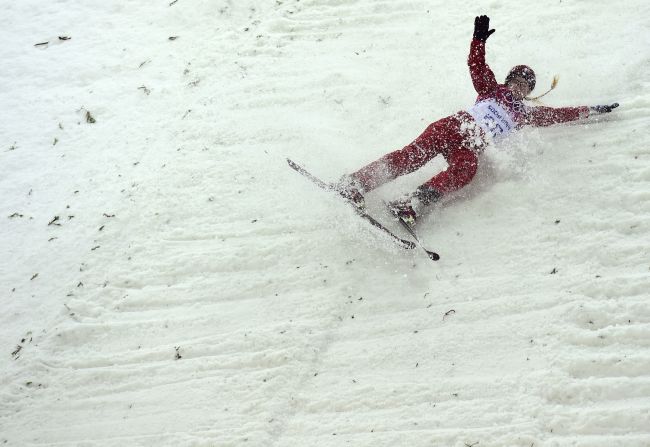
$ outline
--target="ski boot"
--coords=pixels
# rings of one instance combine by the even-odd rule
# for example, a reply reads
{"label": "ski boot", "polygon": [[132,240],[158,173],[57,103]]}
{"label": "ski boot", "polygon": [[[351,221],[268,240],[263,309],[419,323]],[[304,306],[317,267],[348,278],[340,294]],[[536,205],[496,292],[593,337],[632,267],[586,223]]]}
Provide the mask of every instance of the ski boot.
{"label": "ski boot", "polygon": [[344,175],[333,187],[339,194],[354,205],[357,209],[361,210],[365,209],[365,200],[363,194],[363,188],[357,179],[349,175]]}
{"label": "ski boot", "polygon": [[417,214],[412,205],[410,196],[397,200],[388,203],[388,208],[391,213],[397,218],[401,220],[407,224],[412,227],[414,226],[417,218]]}
{"label": "ski boot", "polygon": [[435,189],[425,185],[421,185],[414,193],[407,195],[401,199],[393,201],[388,203],[388,208],[393,215],[412,227],[414,226],[419,212],[426,206],[437,201],[441,198],[441,194]]}

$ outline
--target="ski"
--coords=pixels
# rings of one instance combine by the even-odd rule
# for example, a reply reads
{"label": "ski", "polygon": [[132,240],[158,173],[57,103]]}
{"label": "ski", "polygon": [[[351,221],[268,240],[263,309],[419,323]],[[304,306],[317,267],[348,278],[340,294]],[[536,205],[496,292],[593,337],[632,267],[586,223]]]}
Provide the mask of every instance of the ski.
{"label": "ski", "polygon": [[[417,244],[422,250],[426,252],[427,256],[434,261],[438,261],[440,258],[439,254],[436,253],[425,248],[422,244],[414,229],[406,222],[400,217],[396,215],[394,215],[396,219],[403,228],[413,237]],[[390,210],[389,204],[384,201],[384,205]]]}
{"label": "ski", "polygon": [[[355,211],[357,215],[368,221],[371,225],[380,230],[388,236],[400,247],[406,249],[413,249],[417,246],[414,242],[400,238],[378,221],[363,210],[358,208],[353,203],[341,196],[337,193],[337,195],[347,202]],[[322,189],[334,192],[337,192],[332,186],[312,174],[304,168],[293,161],[289,159],[286,159],[290,167],[311,181]]]}

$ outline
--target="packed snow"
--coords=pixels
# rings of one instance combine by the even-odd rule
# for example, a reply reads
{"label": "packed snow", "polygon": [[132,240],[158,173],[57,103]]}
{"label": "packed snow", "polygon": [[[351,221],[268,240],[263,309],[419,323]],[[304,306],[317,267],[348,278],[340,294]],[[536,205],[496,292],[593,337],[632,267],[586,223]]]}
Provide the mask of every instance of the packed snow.
{"label": "packed snow", "polygon": [[[285,0],[23,1],[2,2],[0,93],[0,299],[0,446],[519,446],[650,447],[650,30],[646,0],[594,1]],[[330,182],[409,142],[433,121],[470,106],[475,98],[466,63],[475,15],[488,14],[496,31],[487,42],[487,61],[501,81],[511,66],[524,63],[535,68],[540,94],[560,74],[559,86],[542,101],[551,106],[621,104],[614,112],[569,125],[523,130],[503,145],[486,151],[473,184],[433,208],[417,225],[423,244],[442,256],[434,263],[420,250],[401,250],[333,195],[318,189],[286,166],[288,156]],[[409,191],[445,167],[444,160],[440,159],[367,195],[371,213],[400,233],[380,204]]]}

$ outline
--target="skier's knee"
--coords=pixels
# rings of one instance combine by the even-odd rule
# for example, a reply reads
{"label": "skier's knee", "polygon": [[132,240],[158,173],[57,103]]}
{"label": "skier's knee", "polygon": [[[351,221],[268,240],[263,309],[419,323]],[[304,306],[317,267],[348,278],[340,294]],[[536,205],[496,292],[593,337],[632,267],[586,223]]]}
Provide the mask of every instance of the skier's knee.
{"label": "skier's knee", "polygon": [[464,172],[472,177],[476,174],[478,167],[478,158],[475,153],[469,150],[459,150],[461,151],[456,151],[449,157],[448,162],[451,169],[455,171],[460,171]]}

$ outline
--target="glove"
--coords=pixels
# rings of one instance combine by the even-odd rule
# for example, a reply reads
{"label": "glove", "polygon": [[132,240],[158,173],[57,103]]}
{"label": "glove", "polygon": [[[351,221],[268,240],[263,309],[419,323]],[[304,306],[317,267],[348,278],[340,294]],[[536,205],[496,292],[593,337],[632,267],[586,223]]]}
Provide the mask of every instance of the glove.
{"label": "glove", "polygon": [[610,105],[602,105],[590,106],[589,109],[594,112],[600,114],[604,113],[608,113],[619,106],[619,103],[614,103]]}
{"label": "glove", "polygon": [[489,30],[489,17],[485,15],[475,17],[474,27],[474,31],[473,38],[485,42],[489,36],[495,32],[495,29]]}

